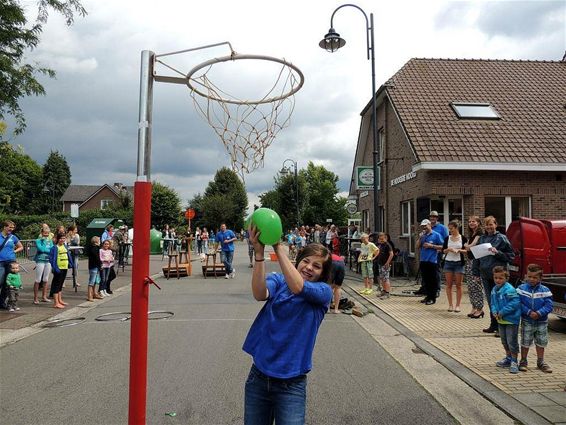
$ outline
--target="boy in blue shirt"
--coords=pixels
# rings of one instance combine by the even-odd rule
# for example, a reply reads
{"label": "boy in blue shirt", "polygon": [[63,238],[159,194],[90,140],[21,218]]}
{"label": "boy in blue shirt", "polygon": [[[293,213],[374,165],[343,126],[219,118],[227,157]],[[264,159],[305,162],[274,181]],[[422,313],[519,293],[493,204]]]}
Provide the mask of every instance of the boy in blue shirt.
{"label": "boy in blue shirt", "polygon": [[544,360],[544,350],[548,343],[548,315],[553,309],[552,293],[549,289],[541,283],[543,271],[541,266],[537,264],[529,264],[527,267],[527,274],[526,278],[527,282],[520,285],[517,290],[520,298],[521,306],[521,359],[519,365],[519,370],[524,371],[528,370],[527,356],[530,347],[534,341],[536,349],[537,359],[537,368],[546,373],[552,373],[552,369]]}
{"label": "boy in blue shirt", "polygon": [[519,350],[518,341],[518,330],[521,313],[521,306],[518,294],[514,287],[508,282],[509,274],[505,268],[501,266],[497,266],[493,268],[493,278],[495,285],[491,293],[491,311],[498,323],[500,338],[506,353],[506,357],[500,361],[496,362],[496,366],[504,368],[509,367],[511,373],[515,374],[519,372],[517,360]]}

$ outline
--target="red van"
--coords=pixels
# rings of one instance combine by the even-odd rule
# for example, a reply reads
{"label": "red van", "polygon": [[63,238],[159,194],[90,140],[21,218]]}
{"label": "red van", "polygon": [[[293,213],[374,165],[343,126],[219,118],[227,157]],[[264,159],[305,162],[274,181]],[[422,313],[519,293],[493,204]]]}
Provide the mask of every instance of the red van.
{"label": "red van", "polygon": [[543,282],[553,293],[554,313],[561,317],[566,319],[566,220],[540,220],[521,217],[520,219],[512,222],[507,231],[507,236],[515,252],[515,258],[513,264],[509,268],[512,282],[517,282],[524,278],[528,264],[535,263],[543,266]]}

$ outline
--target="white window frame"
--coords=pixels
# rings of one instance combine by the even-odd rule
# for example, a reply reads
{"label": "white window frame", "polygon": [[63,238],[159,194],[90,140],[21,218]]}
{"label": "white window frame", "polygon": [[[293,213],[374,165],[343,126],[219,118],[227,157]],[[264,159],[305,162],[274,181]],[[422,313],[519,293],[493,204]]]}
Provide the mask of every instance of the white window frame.
{"label": "white window frame", "polygon": [[100,202],[100,209],[106,209],[113,204],[114,201],[111,199],[101,199]]}
{"label": "white window frame", "polygon": [[[485,196],[485,198],[500,198],[504,198],[505,218],[505,223],[498,223],[505,225],[505,229],[507,229],[511,223],[513,218],[512,213],[512,202],[513,198],[528,198],[528,217],[532,217],[532,197],[529,195],[495,195],[493,196]],[[484,200],[484,209],[485,207],[485,199]]]}

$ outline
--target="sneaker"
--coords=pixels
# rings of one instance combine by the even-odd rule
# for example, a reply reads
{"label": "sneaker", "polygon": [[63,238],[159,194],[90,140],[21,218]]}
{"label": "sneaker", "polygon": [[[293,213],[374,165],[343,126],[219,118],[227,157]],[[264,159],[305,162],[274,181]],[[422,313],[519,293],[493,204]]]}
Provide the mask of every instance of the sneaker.
{"label": "sneaker", "polygon": [[368,289],[369,288],[365,288],[361,290],[360,289],[359,294],[365,295]]}
{"label": "sneaker", "polygon": [[15,311],[20,311],[20,308],[19,307],[15,307]]}
{"label": "sneaker", "polygon": [[253,268],[253,264],[249,264],[249,268]]}
{"label": "sneaker", "polygon": [[10,308],[9,311],[10,312],[15,312],[15,309],[14,308]]}
{"label": "sneaker", "polygon": [[103,291],[100,291],[102,296],[104,297],[108,297],[109,295],[106,290],[101,290]]}
{"label": "sneaker", "polygon": [[511,361],[509,368],[509,372],[513,374],[517,374],[519,371],[518,365],[516,361]]}
{"label": "sneaker", "polygon": [[230,278],[233,278],[231,279],[235,278],[235,271],[232,271],[230,275]]}
{"label": "sneaker", "polygon": [[229,274],[225,274],[225,279],[229,279],[230,277],[230,275]]}
{"label": "sneaker", "polygon": [[106,293],[112,295],[113,293],[114,292],[110,290],[106,290]]}
{"label": "sneaker", "polygon": [[365,293],[366,295],[370,295],[374,293],[374,290],[372,289],[368,289]]}
{"label": "sneaker", "polygon": [[505,358],[497,362],[496,361],[496,366],[501,368],[505,368],[510,367],[511,363],[511,358],[507,357],[505,357]]}
{"label": "sneaker", "polygon": [[528,362],[525,360],[521,360],[518,367],[519,371],[523,371],[524,372],[528,371]]}
{"label": "sneaker", "polygon": [[545,373],[552,373],[552,369],[551,368],[548,364],[544,362],[540,363],[537,362],[537,368]]}
{"label": "sneaker", "polygon": [[385,300],[390,298],[390,293],[384,291],[380,297],[381,300]]}

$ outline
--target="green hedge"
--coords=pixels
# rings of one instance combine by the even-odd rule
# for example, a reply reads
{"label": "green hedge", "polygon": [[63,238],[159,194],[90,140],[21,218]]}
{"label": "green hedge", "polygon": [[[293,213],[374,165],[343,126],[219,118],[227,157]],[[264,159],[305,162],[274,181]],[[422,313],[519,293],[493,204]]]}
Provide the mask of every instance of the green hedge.
{"label": "green hedge", "polygon": [[0,223],[7,219],[15,222],[16,226],[15,234],[21,239],[36,239],[39,235],[42,223],[47,223],[53,231],[59,225],[63,225],[66,227],[74,223],[78,226],[80,236],[82,241],[86,234],[86,228],[94,218],[118,218],[123,220],[128,227],[132,227],[133,221],[133,209],[107,209],[103,210],[89,210],[81,212],[79,217],[74,219],[67,213],[61,212],[43,215],[8,215],[0,213]]}

